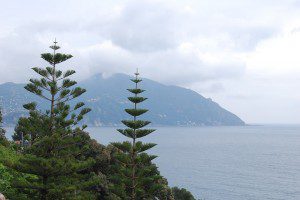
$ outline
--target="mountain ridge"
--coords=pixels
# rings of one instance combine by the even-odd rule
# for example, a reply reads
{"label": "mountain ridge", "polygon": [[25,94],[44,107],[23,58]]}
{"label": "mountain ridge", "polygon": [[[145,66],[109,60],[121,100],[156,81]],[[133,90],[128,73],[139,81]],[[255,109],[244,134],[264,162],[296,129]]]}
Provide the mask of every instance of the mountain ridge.
{"label": "mountain ridge", "polygon": [[[166,85],[143,77],[140,87],[146,91],[141,95],[149,98],[141,105],[149,110],[143,118],[150,120],[154,126],[196,126],[245,125],[245,123],[236,115],[223,108],[217,103],[208,98],[206,98],[192,90],[177,86],[171,85]],[[91,126],[116,126],[121,125],[121,120],[125,119],[129,117],[123,110],[132,106],[126,98],[131,95],[126,89],[134,86],[130,80],[131,76],[119,73],[104,78],[102,74],[96,74],[87,79],[79,82],[79,86],[88,89],[86,93],[80,97],[79,101],[84,101],[88,107],[92,108],[92,112],[87,115],[84,122]],[[8,83],[0,84],[0,105],[3,106],[4,121],[7,125],[16,123],[17,119],[21,116],[25,116],[27,112],[22,107],[22,105],[31,101],[37,101],[42,106],[41,110],[46,108],[45,102],[34,96],[24,89],[25,84],[15,83],[10,82]]]}

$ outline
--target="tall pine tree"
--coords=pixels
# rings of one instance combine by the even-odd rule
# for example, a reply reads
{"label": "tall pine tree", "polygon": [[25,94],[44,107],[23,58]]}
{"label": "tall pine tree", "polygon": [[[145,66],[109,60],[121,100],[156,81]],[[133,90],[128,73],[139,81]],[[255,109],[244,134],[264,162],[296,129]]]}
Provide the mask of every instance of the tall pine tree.
{"label": "tall pine tree", "polygon": [[[46,116],[50,119],[49,123],[49,127],[50,131],[47,133],[52,134],[55,129],[60,128],[67,130],[66,134],[72,133],[72,127],[77,125],[80,120],[82,120],[84,115],[91,111],[89,108],[81,108],[84,106],[84,102],[79,102],[72,108],[66,103],[78,97],[87,91],[79,87],[75,87],[77,82],[68,78],[75,73],[74,69],[63,72],[57,68],[57,65],[73,57],[71,56],[73,55],[57,53],[57,50],[60,49],[55,39],[54,45],[50,46],[54,53],[45,53],[40,55],[51,66],[44,68],[39,68],[37,67],[31,68],[42,77],[39,79],[30,79],[30,83],[25,86],[25,89],[32,93],[49,102],[51,108],[45,112]],[[25,105],[24,104],[24,108],[30,111],[37,112],[36,103],[33,102]],[[79,114],[75,114],[74,110],[75,111],[80,110]],[[83,125],[82,128],[83,129],[87,126]]]}
{"label": "tall pine tree", "polygon": [[[30,79],[30,83],[25,86],[25,89],[48,102],[49,109],[45,111],[38,109],[38,105],[34,102],[24,105],[25,109],[29,110],[30,116],[26,119],[22,118],[19,124],[22,129],[19,134],[27,134],[30,141],[31,145],[25,148],[22,155],[14,162],[7,160],[5,165],[20,172],[33,175],[26,181],[15,181],[14,186],[24,193],[30,194],[33,199],[95,199],[97,195],[89,190],[98,185],[101,180],[93,173],[82,173],[93,166],[95,162],[93,159],[85,156],[85,152],[88,147],[90,140],[89,135],[82,131],[86,126],[78,127],[78,124],[91,109],[85,108],[83,102],[76,103],[73,107],[67,103],[81,95],[87,90],[75,86],[77,82],[68,78],[75,73],[74,69],[63,72],[57,68],[57,65],[71,58],[73,55],[57,53],[58,47],[56,40],[50,48],[54,52],[41,54],[41,57],[48,62],[49,66],[45,68],[32,68],[40,77],[39,79]],[[21,137],[17,133],[16,138]]]}
{"label": "tall pine tree", "polygon": [[114,189],[123,199],[129,199],[133,200],[140,199],[154,199],[163,196],[167,199],[166,195],[162,195],[164,190],[167,195],[168,188],[165,180],[160,176],[156,166],[151,161],[157,156],[149,155],[144,152],[155,146],[157,144],[149,143],[142,143],[139,139],[155,131],[154,129],[143,129],[147,125],[151,122],[138,119],[140,116],[148,111],[147,109],[138,108],[138,105],[147,99],[138,95],[144,91],[137,86],[142,80],[138,77],[139,75],[138,71],[136,71],[134,79],[131,79],[135,86],[133,89],[127,89],[134,95],[128,98],[128,100],[133,103],[133,108],[125,109],[125,112],[132,116],[132,120],[123,120],[122,123],[128,128],[124,129],[118,129],[118,132],[131,139],[122,143],[112,143],[119,150],[116,154],[117,163],[115,167],[115,174],[110,178],[115,182]]}

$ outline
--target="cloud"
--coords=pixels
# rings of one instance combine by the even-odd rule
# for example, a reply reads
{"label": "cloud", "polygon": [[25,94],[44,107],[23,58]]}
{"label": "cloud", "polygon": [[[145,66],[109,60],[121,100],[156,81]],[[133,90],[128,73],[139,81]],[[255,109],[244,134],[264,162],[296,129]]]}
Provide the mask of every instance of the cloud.
{"label": "cloud", "polygon": [[[20,60],[25,60],[24,65],[32,65],[24,59],[35,60],[42,45],[48,46],[47,41],[57,36],[63,43],[64,50],[68,50],[76,54],[75,59],[79,65],[77,70],[83,73],[83,78],[95,72],[113,73],[118,72],[128,72],[137,67],[144,69],[145,76],[167,83],[185,85],[194,81],[205,81],[211,79],[233,78],[242,75],[245,69],[244,64],[240,59],[230,59],[237,50],[246,49],[255,45],[257,41],[269,35],[271,29],[264,31],[257,27],[240,26],[244,21],[237,22],[230,17],[224,17],[215,13],[209,15],[205,9],[195,10],[191,6],[161,1],[130,1],[114,5],[106,5],[108,9],[102,8],[100,13],[91,11],[98,10],[89,5],[83,5],[83,9],[91,12],[72,13],[73,18],[65,17],[65,13],[60,13],[55,10],[52,18],[46,13],[46,17],[17,26],[5,37],[1,39],[25,44],[32,47],[31,54],[23,57],[19,54],[19,59],[14,62],[4,59],[8,63],[14,67],[21,66]],[[225,58],[222,49],[227,49],[226,54],[229,58]],[[75,10],[79,4],[75,2],[72,6]],[[12,37],[13,33],[17,33],[19,39]],[[157,70],[163,73],[156,75]],[[36,8],[40,8],[39,4],[35,4]],[[26,37],[32,37],[30,42]],[[82,18],[85,13],[88,17]],[[33,18],[34,13],[28,17]],[[3,49],[9,48],[3,45]]]}
{"label": "cloud", "polygon": [[267,73],[271,76],[275,76],[288,75],[289,77],[300,73],[300,59],[299,55],[300,47],[300,31],[294,31],[298,28],[290,27],[286,27],[286,29],[280,34],[275,37],[266,40],[256,47],[255,51],[251,52],[248,57],[247,62],[248,68],[252,70],[253,72],[258,74]]}
{"label": "cloud", "polygon": [[[139,66],[142,76],[168,84],[174,84],[190,88],[213,98],[222,105],[241,116],[248,122],[263,121],[297,121],[296,113],[290,109],[292,105],[300,107],[299,96],[295,95],[296,87],[299,87],[300,81],[297,77],[300,62],[298,54],[300,37],[299,33],[300,21],[299,7],[297,1],[291,0],[282,1],[276,0],[242,0],[221,1],[217,0],[204,1],[192,0],[181,1],[169,0],[144,0],[88,1],[84,3],[78,0],[67,1],[38,1],[28,0],[26,4],[15,1],[7,1],[2,3],[0,10],[0,83],[11,81],[24,82],[33,75],[30,68],[34,66],[47,66],[40,58],[40,53],[47,52],[52,40],[56,37],[61,47],[61,52],[71,53],[75,56],[65,64],[60,65],[63,69],[72,68],[77,71],[76,78],[80,80],[88,77],[96,73],[110,74],[120,72],[131,74]],[[259,99],[263,104],[272,99],[268,106],[269,111],[264,111],[258,100],[253,99]],[[288,119],[277,117],[275,110],[281,108],[279,112]],[[253,113],[255,109],[261,114]],[[277,92],[269,92],[275,88]]]}
{"label": "cloud", "polygon": [[120,14],[112,23],[110,31],[110,38],[116,45],[134,52],[148,52],[168,50],[168,49],[175,48],[180,42],[180,32],[178,32],[184,22],[182,19],[183,15],[171,6],[167,5],[161,1],[134,1],[123,7]]}
{"label": "cloud", "polygon": [[111,74],[120,72],[130,74],[135,71],[136,68],[139,68],[143,76],[154,79],[167,84],[186,85],[192,84],[194,82],[203,82],[211,80],[216,80],[237,78],[244,74],[246,67],[237,63],[226,62],[221,64],[217,62],[213,63],[205,60],[198,50],[187,51],[181,46],[174,49],[149,53],[136,53],[122,48],[109,41],[104,41],[103,43],[85,48],[76,52],[76,56],[79,58],[77,63],[81,63],[86,68],[78,68],[80,74],[85,74],[89,76],[96,73],[102,73]]}
{"label": "cloud", "polygon": [[0,38],[0,61],[1,59],[0,68],[1,69],[0,78],[1,82],[7,82],[16,81],[18,82],[23,81],[26,76],[30,76],[31,74],[29,68],[36,66],[39,62],[39,55],[35,55],[35,51],[40,51],[42,48],[36,37],[31,35],[31,33],[25,30],[16,30],[15,32],[11,32],[9,36]]}

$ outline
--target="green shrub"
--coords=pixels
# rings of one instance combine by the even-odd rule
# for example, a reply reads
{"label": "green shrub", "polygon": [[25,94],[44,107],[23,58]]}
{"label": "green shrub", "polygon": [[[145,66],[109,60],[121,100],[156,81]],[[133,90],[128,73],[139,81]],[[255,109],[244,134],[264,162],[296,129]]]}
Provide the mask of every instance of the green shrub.
{"label": "green shrub", "polygon": [[194,197],[191,193],[192,192],[187,191],[186,189],[182,188],[181,189],[177,187],[173,187],[172,190],[174,197],[175,200],[197,200]]}

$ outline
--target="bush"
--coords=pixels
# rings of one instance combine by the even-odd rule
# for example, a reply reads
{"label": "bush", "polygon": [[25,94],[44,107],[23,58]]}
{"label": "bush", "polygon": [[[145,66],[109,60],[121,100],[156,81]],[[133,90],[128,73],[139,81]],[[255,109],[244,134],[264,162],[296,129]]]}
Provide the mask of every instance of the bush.
{"label": "bush", "polygon": [[172,190],[174,197],[175,200],[197,200],[194,197],[191,193],[192,192],[187,191],[186,189],[182,188],[181,189],[177,187],[173,187]]}

